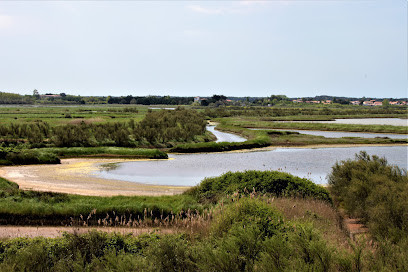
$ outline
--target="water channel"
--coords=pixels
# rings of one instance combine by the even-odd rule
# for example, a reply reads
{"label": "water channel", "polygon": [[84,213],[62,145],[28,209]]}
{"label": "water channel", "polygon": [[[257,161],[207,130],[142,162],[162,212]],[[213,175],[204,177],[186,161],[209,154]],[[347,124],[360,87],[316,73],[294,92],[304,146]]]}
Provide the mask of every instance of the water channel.
{"label": "water channel", "polygon": [[[271,150],[262,150],[247,152],[210,153],[190,154],[169,154],[169,160],[155,160],[126,162],[102,166],[100,171],[95,173],[98,177],[157,185],[186,186],[195,186],[206,177],[218,176],[229,171],[262,170],[275,170],[287,172],[300,177],[308,178],[318,184],[327,184],[326,178],[334,164],[339,161],[354,158],[355,154],[363,150],[369,154],[387,158],[390,163],[406,169],[408,162],[408,146],[369,146],[365,147],[343,147],[321,148],[278,148]],[[236,135],[215,130],[213,125],[206,128],[217,137],[217,141],[241,142],[247,140]],[[335,132],[313,131],[316,135],[338,137],[343,133],[344,137],[350,137],[348,132]],[[353,135],[360,134],[356,137],[371,137],[372,133],[353,133]],[[395,134],[384,136],[375,135],[379,137],[389,137]],[[407,135],[395,135],[405,137]],[[305,131],[298,131],[306,134]]]}
{"label": "water channel", "polygon": [[222,132],[217,130],[215,130],[215,126],[207,126],[207,130],[214,134],[217,138],[216,142],[245,142],[246,140],[247,139],[240,136],[234,134]]}
{"label": "water channel", "polygon": [[289,122],[310,123],[324,123],[343,124],[348,124],[369,125],[385,125],[404,126],[408,126],[408,119],[392,118],[357,118],[353,119],[336,119],[333,121],[277,121],[280,122]]}
{"label": "water channel", "polygon": [[369,138],[384,137],[396,139],[406,139],[408,138],[408,134],[400,134],[378,133],[371,133],[349,132],[327,131],[304,130],[280,129],[267,129],[253,128],[249,128],[252,130],[270,130],[287,131],[298,132],[302,134],[312,135],[317,136],[322,136],[328,138],[332,138],[353,137]]}

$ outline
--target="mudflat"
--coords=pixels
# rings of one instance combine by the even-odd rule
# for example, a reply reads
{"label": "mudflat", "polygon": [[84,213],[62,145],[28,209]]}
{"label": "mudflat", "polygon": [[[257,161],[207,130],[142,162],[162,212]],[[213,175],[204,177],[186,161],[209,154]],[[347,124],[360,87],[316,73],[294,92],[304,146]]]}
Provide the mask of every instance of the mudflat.
{"label": "mudflat", "polygon": [[75,158],[73,159],[65,159],[61,160],[61,164],[49,165],[36,165],[14,166],[0,167],[0,176],[16,183],[20,186],[20,189],[29,190],[55,192],[94,196],[109,196],[124,195],[128,196],[137,195],[155,196],[180,194],[190,187],[170,186],[162,186],[115,180],[105,179],[97,177],[94,173],[103,164],[130,161],[136,161],[138,160],[120,159],[105,159]]}

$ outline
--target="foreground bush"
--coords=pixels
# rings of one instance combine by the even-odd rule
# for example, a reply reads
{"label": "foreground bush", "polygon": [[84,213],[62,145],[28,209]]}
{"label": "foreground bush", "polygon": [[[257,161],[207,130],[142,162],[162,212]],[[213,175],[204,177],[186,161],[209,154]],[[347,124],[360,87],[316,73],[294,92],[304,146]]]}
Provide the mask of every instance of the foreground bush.
{"label": "foreground bush", "polygon": [[304,270],[315,271],[352,270],[355,263],[353,254],[335,248],[329,245],[319,233],[306,224],[296,224],[286,223],[280,213],[259,199],[242,198],[225,206],[220,206],[214,213],[214,220],[209,222],[211,233],[195,236],[184,234],[157,235],[153,234],[136,237],[102,233],[94,231],[84,235],[66,234],[62,238],[52,239],[38,238],[34,239],[20,238],[0,242],[0,271],[9,271],[272,271],[276,270],[297,271]]}
{"label": "foreground bush", "polygon": [[200,202],[207,202],[205,201],[215,202],[221,197],[227,194],[232,194],[237,191],[242,192],[251,192],[255,190],[258,193],[269,193],[278,196],[289,196],[310,197],[321,200],[331,201],[328,191],[324,188],[304,178],[300,178],[287,173],[276,171],[253,171],[237,172],[229,172],[219,177],[205,179],[198,185],[190,189],[186,194],[192,195],[197,198]]}
{"label": "foreground bush", "polygon": [[330,190],[339,206],[346,210],[350,215],[361,218],[368,226],[371,232],[379,239],[390,239],[395,242],[408,235],[408,178],[406,170],[388,164],[387,159],[374,156],[370,156],[365,152],[361,152],[357,154],[355,160],[348,160],[337,163],[332,169],[329,179]]}

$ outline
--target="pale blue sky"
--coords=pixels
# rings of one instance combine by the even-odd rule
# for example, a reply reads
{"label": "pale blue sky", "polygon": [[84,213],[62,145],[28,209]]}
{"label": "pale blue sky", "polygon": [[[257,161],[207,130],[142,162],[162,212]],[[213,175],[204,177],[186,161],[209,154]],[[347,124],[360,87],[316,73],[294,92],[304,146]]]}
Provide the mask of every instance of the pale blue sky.
{"label": "pale blue sky", "polygon": [[231,96],[268,96],[272,94],[284,94],[291,97],[320,95],[382,97],[406,97],[408,88],[407,55],[407,0],[379,1],[363,1],[154,1],[150,2],[136,1],[66,1],[4,1],[0,2],[0,90],[29,94],[36,88],[42,93],[49,92],[88,95],[147,95],[208,96],[216,93]]}

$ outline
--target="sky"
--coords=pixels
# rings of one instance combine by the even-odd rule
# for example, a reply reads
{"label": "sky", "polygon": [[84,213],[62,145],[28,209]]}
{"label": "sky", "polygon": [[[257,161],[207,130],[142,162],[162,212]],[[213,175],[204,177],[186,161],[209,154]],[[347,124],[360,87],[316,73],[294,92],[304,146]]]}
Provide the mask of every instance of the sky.
{"label": "sky", "polygon": [[76,95],[105,96],[135,95],[208,96],[215,94],[230,96],[269,96],[273,94],[282,94],[292,97],[323,95],[360,97],[390,97],[395,98],[408,96],[408,18],[408,5],[406,0],[380,1],[371,0],[315,1],[236,1],[0,1],[0,91],[24,94],[31,94],[35,88],[41,93],[64,93]]}

